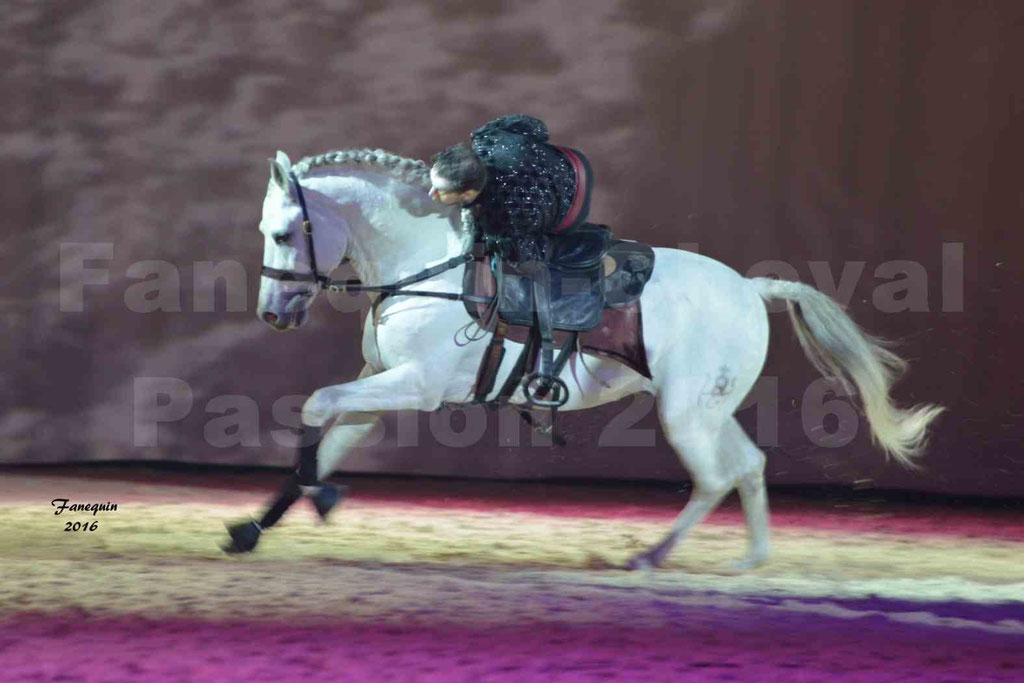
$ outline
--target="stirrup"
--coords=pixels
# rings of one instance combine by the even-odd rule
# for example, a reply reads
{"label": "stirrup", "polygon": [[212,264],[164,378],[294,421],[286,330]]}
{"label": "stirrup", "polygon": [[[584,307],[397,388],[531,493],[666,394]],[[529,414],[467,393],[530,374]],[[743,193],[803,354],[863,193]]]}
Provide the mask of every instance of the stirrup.
{"label": "stirrup", "polygon": [[[569,390],[564,381],[555,376],[535,372],[527,375],[522,382],[522,387],[527,403],[532,406],[554,408],[560,408],[568,402],[569,396]],[[551,392],[552,399],[539,398],[538,394],[543,388],[545,394]],[[531,385],[538,381],[542,383],[535,389],[531,391]]]}

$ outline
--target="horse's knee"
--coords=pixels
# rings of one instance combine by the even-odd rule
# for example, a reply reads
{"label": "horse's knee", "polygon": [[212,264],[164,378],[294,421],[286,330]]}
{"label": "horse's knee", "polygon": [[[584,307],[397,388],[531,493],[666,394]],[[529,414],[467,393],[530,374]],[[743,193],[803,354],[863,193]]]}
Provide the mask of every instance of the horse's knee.
{"label": "horse's knee", "polygon": [[301,413],[302,423],[305,425],[321,427],[333,417],[334,412],[329,395],[326,389],[318,389],[312,393],[308,399],[304,402]]}

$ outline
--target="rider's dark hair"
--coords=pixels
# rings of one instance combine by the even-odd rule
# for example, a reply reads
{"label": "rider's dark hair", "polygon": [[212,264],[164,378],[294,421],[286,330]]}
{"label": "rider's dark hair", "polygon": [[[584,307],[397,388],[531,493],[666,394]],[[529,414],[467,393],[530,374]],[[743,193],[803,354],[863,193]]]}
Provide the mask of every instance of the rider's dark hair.
{"label": "rider's dark hair", "polygon": [[486,167],[480,157],[474,152],[469,144],[464,142],[448,148],[437,154],[432,158],[433,168],[437,175],[453,184],[456,191],[461,192],[472,190],[480,191],[484,188],[487,178]]}

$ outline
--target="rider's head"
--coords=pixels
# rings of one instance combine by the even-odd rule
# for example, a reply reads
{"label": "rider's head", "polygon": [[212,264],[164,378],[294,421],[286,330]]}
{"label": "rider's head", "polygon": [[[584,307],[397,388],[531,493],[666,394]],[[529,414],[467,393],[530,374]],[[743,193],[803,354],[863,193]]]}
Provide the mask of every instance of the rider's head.
{"label": "rider's head", "polygon": [[468,143],[461,143],[439,153],[434,157],[430,175],[432,185],[429,196],[434,200],[444,205],[465,204],[474,201],[486,184],[487,172],[482,160],[473,151]]}

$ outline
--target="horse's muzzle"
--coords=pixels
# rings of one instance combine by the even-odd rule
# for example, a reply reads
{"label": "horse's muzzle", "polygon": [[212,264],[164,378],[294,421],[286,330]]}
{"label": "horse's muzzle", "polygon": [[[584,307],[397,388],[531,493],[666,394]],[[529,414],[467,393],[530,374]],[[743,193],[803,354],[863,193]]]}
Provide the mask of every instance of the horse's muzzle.
{"label": "horse's muzzle", "polygon": [[306,310],[299,310],[294,312],[276,313],[268,311],[263,312],[259,317],[277,331],[284,331],[296,329],[306,322],[307,314]]}

